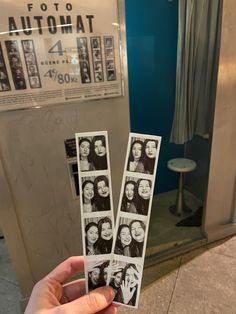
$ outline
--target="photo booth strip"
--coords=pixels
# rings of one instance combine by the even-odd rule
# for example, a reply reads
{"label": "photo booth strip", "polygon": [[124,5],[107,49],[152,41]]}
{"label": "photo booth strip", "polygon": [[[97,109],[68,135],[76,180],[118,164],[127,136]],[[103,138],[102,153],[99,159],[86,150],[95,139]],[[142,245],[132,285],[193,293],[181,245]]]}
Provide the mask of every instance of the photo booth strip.
{"label": "photo booth strip", "polygon": [[1,44],[0,42],[0,92],[5,91],[10,91],[11,89],[9,80],[8,75],[4,58]]}
{"label": "photo booth strip", "polygon": [[113,243],[114,231],[114,223],[113,202],[111,178],[108,139],[107,131],[100,131],[102,132],[75,133],[77,155],[78,173],[80,196],[81,223],[82,229],[83,252],[85,259],[85,267],[86,289],[87,292],[101,286],[106,285],[108,279],[107,277],[108,265],[111,259],[111,252]]}
{"label": "photo booth strip", "polygon": [[[161,137],[141,134],[131,133],[129,139],[119,201],[116,223],[112,252],[112,256],[108,271],[108,284],[112,286],[116,285],[115,289],[117,293],[113,302],[137,309],[138,306],[146,248],[153,196],[156,174],[161,142]],[[114,265],[120,265],[120,272],[114,270]]]}

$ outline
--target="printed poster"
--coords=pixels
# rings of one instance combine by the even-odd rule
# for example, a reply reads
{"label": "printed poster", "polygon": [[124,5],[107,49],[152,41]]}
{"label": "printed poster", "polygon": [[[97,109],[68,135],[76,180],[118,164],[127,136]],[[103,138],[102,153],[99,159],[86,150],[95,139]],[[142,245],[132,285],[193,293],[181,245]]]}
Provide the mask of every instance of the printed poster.
{"label": "printed poster", "polygon": [[53,104],[57,103],[114,97],[122,95],[120,48],[118,9],[116,0],[91,0],[69,1],[59,0],[55,2],[34,0],[30,1],[22,0],[17,2],[12,0],[1,0],[0,23],[0,111]]}

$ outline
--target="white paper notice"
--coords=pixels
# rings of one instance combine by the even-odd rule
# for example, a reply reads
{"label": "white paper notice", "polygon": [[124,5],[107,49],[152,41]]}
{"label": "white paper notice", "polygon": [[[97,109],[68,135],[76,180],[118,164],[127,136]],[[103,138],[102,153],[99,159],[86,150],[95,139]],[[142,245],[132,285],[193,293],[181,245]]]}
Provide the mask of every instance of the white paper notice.
{"label": "white paper notice", "polygon": [[46,105],[55,103],[122,96],[119,26],[117,0],[91,0],[69,1],[59,0],[55,2],[34,0],[30,1],[22,0],[17,2],[13,0],[2,0],[0,15],[0,111]]}

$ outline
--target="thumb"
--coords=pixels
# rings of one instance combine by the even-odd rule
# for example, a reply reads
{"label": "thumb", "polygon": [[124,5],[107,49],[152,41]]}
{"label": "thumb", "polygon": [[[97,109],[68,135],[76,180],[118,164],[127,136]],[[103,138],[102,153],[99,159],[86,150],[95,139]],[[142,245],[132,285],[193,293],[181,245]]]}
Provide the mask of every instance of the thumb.
{"label": "thumb", "polygon": [[103,286],[103,287],[98,288],[80,298],[73,301],[62,306],[63,307],[65,311],[62,313],[68,313],[73,314],[75,313],[92,314],[96,313],[104,309],[109,306],[112,302],[115,296],[115,292],[114,291],[111,287],[107,286]]}

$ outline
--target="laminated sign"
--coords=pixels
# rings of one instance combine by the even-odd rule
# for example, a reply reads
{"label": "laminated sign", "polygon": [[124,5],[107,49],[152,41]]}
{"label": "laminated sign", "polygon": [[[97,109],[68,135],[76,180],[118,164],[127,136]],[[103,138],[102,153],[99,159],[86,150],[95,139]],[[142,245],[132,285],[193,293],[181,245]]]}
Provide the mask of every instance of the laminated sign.
{"label": "laminated sign", "polygon": [[113,97],[122,95],[119,26],[117,0],[91,0],[69,1],[59,0],[55,2],[34,0],[30,1],[22,0],[17,2],[13,0],[2,0],[0,15],[0,110],[6,110],[17,109],[35,106],[42,106],[54,103]]}

